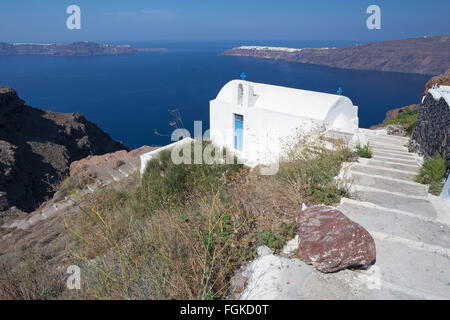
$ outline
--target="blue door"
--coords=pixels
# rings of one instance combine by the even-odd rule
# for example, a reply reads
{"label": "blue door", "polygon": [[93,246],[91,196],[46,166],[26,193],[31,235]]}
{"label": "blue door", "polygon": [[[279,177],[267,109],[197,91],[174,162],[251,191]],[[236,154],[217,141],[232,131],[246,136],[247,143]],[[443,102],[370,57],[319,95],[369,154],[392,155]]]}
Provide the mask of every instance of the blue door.
{"label": "blue door", "polygon": [[234,145],[234,149],[242,151],[243,149],[243,117],[242,115],[234,114],[234,128],[235,132],[234,136],[235,138]]}

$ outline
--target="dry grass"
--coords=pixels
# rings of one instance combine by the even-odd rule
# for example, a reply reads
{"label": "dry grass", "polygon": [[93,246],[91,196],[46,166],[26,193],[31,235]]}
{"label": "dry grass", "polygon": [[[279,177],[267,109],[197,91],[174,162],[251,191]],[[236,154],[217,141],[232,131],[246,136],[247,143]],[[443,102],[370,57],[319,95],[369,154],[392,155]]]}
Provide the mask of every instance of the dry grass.
{"label": "dry grass", "polygon": [[47,300],[56,299],[62,296],[65,288],[65,275],[57,270],[50,268],[46,262],[46,258],[35,251],[29,249],[17,266],[13,266],[6,264],[0,265],[0,300]]}
{"label": "dry grass", "polygon": [[[279,174],[272,176],[264,176],[237,165],[172,165],[165,154],[151,163],[139,186],[131,183],[105,189],[96,193],[91,200],[83,203],[83,208],[77,216],[65,221],[67,228],[75,237],[71,252],[76,264],[82,268],[82,290],[73,294],[70,298],[87,299],[218,299],[226,297],[231,278],[239,267],[256,257],[256,246],[263,244],[277,250],[297,233],[295,221],[303,203],[335,204],[346,191],[339,188],[335,179],[343,161],[349,160],[350,152],[341,141],[322,141],[305,139],[291,149],[287,157],[280,164]],[[39,292],[33,295],[15,294],[27,300],[31,295],[42,299],[49,298],[39,290],[34,290],[32,285],[28,285],[30,292]],[[48,288],[54,287],[49,283]]]}

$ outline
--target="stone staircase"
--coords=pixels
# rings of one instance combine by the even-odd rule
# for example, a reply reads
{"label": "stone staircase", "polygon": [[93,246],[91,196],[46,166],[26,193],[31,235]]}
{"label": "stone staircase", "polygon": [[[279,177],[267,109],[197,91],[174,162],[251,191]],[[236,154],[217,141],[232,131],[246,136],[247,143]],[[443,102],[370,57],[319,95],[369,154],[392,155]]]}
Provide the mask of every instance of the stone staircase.
{"label": "stone staircase", "polygon": [[408,138],[372,133],[366,130],[365,135],[373,151],[373,157],[369,159],[360,158],[357,163],[347,165],[345,176],[350,179],[352,199],[342,199],[339,208],[344,214],[367,229],[375,240],[377,249],[377,260],[375,265],[380,273],[381,287],[380,292],[386,290],[409,297],[423,299],[450,299],[450,209],[445,202],[434,196],[428,194],[427,186],[414,182],[414,178],[420,168],[421,158],[413,153],[409,153],[406,146],[408,142]]}
{"label": "stone staircase", "polygon": [[[119,168],[102,168],[96,171],[97,177],[93,183],[85,186],[83,189],[75,191],[73,194],[66,197],[62,200],[57,201],[53,199],[49,201],[42,207],[26,216],[13,219],[4,223],[0,228],[7,229],[16,229],[26,230],[37,224],[39,222],[50,218],[59,214],[63,214],[67,210],[79,205],[84,196],[89,194],[93,194],[99,190],[113,183],[137,176],[139,169],[139,165],[133,157],[132,159]],[[11,234],[2,235],[2,239],[8,238]]]}

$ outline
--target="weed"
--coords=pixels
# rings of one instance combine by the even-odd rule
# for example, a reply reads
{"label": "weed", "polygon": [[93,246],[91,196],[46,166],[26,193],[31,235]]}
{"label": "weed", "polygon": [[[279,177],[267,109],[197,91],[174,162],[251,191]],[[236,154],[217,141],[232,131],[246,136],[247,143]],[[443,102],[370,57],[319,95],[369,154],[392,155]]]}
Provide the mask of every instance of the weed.
{"label": "weed", "polygon": [[351,151],[340,141],[328,141],[328,147],[321,143],[306,141],[291,148],[290,153],[280,164],[280,173],[273,176],[261,176],[239,165],[174,165],[170,158],[170,151],[161,152],[158,158],[150,161],[138,187],[123,181],[124,185],[116,189],[111,187],[99,192],[88,202],[84,203],[84,211],[71,221],[66,219],[67,228],[76,236],[72,254],[82,268],[85,280],[83,298],[110,299],[216,299],[225,297],[232,277],[239,267],[256,257],[256,248],[258,244],[266,245],[275,250],[280,250],[285,242],[297,234],[295,219],[302,202],[331,204],[339,201],[346,191],[339,188],[335,178],[339,173],[342,162],[349,160]]}
{"label": "weed", "polygon": [[265,230],[257,234],[258,235],[259,243],[266,246],[270,248],[274,251],[278,250],[282,248],[284,244],[284,242],[281,238],[277,236],[270,230]]}
{"label": "weed", "polygon": [[368,142],[366,145],[362,146],[358,143],[356,146],[357,153],[359,157],[364,158],[372,158],[372,150]]}
{"label": "weed", "polygon": [[409,135],[413,135],[412,134],[415,128],[418,117],[418,111],[415,109],[407,109],[399,114],[397,118],[383,122],[383,126],[386,126],[390,124],[401,124],[406,130]]}
{"label": "weed", "polygon": [[430,184],[433,182],[437,183],[441,183],[445,175],[446,171],[446,159],[438,154],[437,153],[434,157],[425,159],[425,160],[421,168],[419,173],[416,177],[416,181],[423,184]]}

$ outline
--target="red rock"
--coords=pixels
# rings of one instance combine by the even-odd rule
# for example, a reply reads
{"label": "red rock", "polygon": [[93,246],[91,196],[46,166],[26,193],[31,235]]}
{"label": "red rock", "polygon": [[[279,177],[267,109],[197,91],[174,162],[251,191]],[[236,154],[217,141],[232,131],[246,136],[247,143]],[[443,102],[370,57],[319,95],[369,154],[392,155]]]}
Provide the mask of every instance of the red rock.
{"label": "red rock", "polygon": [[375,243],[372,237],[363,227],[349,219],[342,213],[334,208],[326,206],[315,206],[302,211],[298,214],[297,222],[299,230],[299,254],[303,261],[314,266],[318,270],[325,273],[334,272],[351,267],[366,268],[374,262],[376,257],[376,248]]}
{"label": "red rock", "polygon": [[423,96],[426,96],[428,92],[428,90],[434,87],[434,86],[443,85],[450,85],[450,69],[448,69],[445,73],[435,76],[430,79],[425,86],[424,93],[423,91]]}

